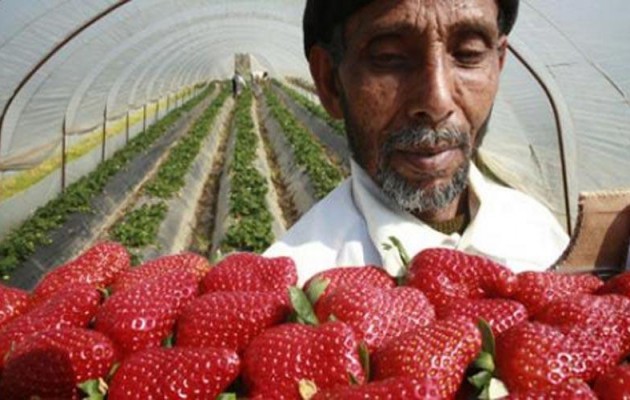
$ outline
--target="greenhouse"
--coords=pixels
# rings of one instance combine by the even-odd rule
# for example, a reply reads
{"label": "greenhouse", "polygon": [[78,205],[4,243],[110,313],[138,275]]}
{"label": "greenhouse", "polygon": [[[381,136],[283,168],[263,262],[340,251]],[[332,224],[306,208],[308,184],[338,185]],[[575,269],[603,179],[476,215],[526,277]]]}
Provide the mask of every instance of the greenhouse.
{"label": "greenhouse", "polygon": [[[307,0],[4,0],[0,1],[0,273],[6,286],[33,291],[45,275],[105,242],[123,245],[135,266],[178,253],[193,253],[204,258],[202,269],[220,262],[228,254],[244,252],[262,254],[316,205],[349,179],[354,166],[343,120],[332,118],[321,103],[305,54],[302,23]],[[623,0],[520,0],[516,25],[510,33],[507,56],[491,115],[473,159],[477,167],[495,183],[528,194],[546,207],[572,242],[563,256],[567,265],[588,271],[600,266],[608,272],[630,266],[630,26],[630,2]],[[0,317],[0,352],[5,351],[2,324]],[[362,383],[365,376],[351,377]]]}

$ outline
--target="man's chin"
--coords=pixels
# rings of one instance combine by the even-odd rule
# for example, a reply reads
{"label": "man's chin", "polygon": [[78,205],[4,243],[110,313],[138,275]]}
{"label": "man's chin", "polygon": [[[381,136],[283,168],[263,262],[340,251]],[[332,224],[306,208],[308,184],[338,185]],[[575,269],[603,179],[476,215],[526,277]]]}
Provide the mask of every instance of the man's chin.
{"label": "man's chin", "polygon": [[421,177],[415,177],[411,180],[392,170],[384,171],[379,171],[378,178],[381,188],[385,195],[401,208],[411,213],[421,213],[440,210],[446,207],[456,200],[459,196],[467,187],[467,179],[469,164],[464,164],[456,171],[454,175],[446,177],[438,174],[434,174]]}

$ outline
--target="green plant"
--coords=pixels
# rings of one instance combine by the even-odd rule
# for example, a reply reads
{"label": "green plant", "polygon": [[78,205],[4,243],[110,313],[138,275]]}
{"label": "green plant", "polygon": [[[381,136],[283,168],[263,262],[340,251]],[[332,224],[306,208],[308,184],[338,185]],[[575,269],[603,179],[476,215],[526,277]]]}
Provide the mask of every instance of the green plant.
{"label": "green plant", "polygon": [[123,220],[114,226],[111,237],[126,247],[141,247],[155,243],[160,224],[166,215],[168,208],[165,203],[161,202],[153,205],[146,204],[126,215]]}
{"label": "green plant", "polygon": [[272,217],[267,208],[266,197],[268,190],[267,182],[253,165],[256,158],[256,152],[259,142],[251,115],[252,95],[250,91],[246,91],[240,97],[236,107],[234,119],[236,138],[232,163],[230,167],[231,188],[230,195],[230,212],[233,222],[226,232],[226,237],[221,245],[222,251],[243,250],[261,252],[273,242],[273,236],[271,227]]}
{"label": "green plant", "polygon": [[90,205],[93,198],[99,194],[114,175],[125,168],[134,157],[146,150],[161,136],[185,113],[192,109],[211,93],[215,86],[209,86],[204,91],[181,107],[172,111],[141,134],[132,139],[126,146],[118,151],[109,159],[103,162],[93,171],[68,187],[62,194],[36,210],[34,214],[19,227],[11,232],[0,244],[0,273],[5,280],[9,279],[11,272],[31,255],[38,246],[50,244],[51,240],[49,235],[52,230],[59,227],[67,220],[68,216],[74,213],[91,213]]}
{"label": "green plant", "polygon": [[[306,97],[295,90],[287,86],[276,80],[273,81],[295,101],[313,114],[326,122],[338,134],[345,135],[345,129],[344,122],[340,120],[334,119],[328,114],[322,106],[313,102]],[[298,84],[301,88],[305,85]],[[296,83],[294,82],[296,81],[290,80],[288,81]]]}
{"label": "green plant", "polygon": [[280,101],[270,89],[265,89],[265,96],[273,117],[277,120],[290,143],[293,149],[294,156],[298,164],[304,168],[310,177],[315,190],[315,196],[319,199],[323,198],[339,184],[343,178],[341,171],[328,159],[322,147],[315,139],[295,118],[281,103]]}

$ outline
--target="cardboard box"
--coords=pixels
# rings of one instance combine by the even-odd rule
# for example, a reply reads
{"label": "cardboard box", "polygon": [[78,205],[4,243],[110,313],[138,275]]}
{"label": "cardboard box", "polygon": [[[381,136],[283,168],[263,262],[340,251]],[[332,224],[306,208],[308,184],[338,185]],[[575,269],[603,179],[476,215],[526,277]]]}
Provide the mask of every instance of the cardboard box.
{"label": "cardboard box", "polygon": [[614,275],[626,270],[630,261],[628,257],[630,240],[630,190],[616,190],[581,194],[579,200],[579,212],[575,231],[567,248],[555,267],[556,271],[567,273],[593,272],[604,277]]}

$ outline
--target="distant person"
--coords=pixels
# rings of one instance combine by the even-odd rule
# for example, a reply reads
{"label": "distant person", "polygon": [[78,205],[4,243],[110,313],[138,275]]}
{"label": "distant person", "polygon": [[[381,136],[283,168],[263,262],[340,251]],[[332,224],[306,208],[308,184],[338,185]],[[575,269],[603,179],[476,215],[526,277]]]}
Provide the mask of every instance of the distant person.
{"label": "distant person", "polygon": [[318,272],[332,267],[370,264],[381,265],[392,275],[400,275],[402,266],[396,254],[382,247],[390,236],[397,236],[411,255],[430,247],[447,247],[487,256],[506,265],[515,271],[546,269],[556,261],[568,244],[568,236],[549,210],[528,195],[496,184],[483,175],[471,161],[480,134],[489,118],[498,88],[500,75],[505,63],[509,33],[517,16],[518,0],[431,1],[427,0],[372,1],[368,0],[307,0],[303,23],[305,52],[321,102],[331,116],[344,119],[352,156],[350,177],[306,214],[276,243],[264,253],[268,256],[290,255],[296,261],[301,282]]}

